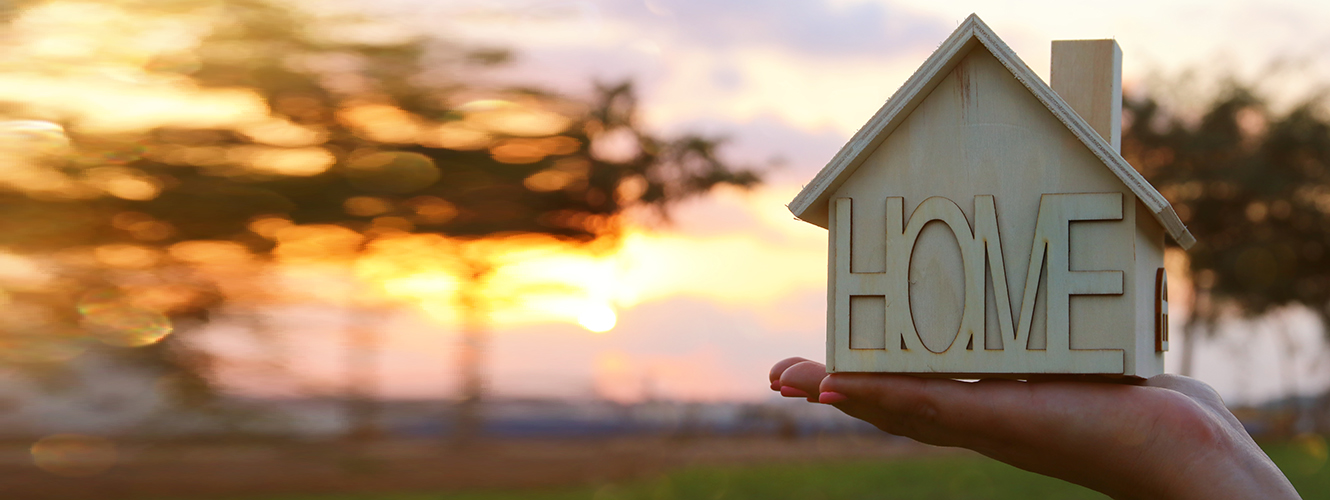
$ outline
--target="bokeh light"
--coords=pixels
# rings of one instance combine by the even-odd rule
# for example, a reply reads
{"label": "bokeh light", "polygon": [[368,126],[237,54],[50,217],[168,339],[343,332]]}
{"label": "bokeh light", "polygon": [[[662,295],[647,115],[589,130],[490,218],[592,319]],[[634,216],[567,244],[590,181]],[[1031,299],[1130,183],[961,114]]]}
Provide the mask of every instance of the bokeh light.
{"label": "bokeh light", "polygon": [[488,99],[469,102],[460,106],[458,110],[467,111],[466,121],[477,128],[494,132],[498,134],[527,137],[540,137],[551,136],[561,133],[571,125],[571,121],[564,115],[554,112],[503,100]]}
{"label": "bokeh light", "polygon": [[117,460],[117,454],[114,444],[105,438],[75,434],[58,434],[42,438],[30,447],[30,451],[34,464],[43,470],[57,475],[78,477],[97,475],[114,466]]}
{"label": "bokeh light", "polygon": [[44,156],[64,154],[71,145],[63,127],[55,123],[38,120],[9,120],[0,122],[0,151],[7,153],[21,152],[26,156]]}
{"label": "bokeh light", "polygon": [[93,186],[113,196],[128,200],[142,201],[154,199],[160,194],[161,186],[159,181],[143,172],[133,168],[113,166],[103,166],[90,169],[85,173],[86,181]]}
{"label": "bokeh light", "polygon": [[439,169],[429,157],[418,153],[395,151],[373,152],[353,157],[346,172],[346,176],[353,186],[369,191],[387,193],[406,193],[419,190],[434,184],[441,176]]}
{"label": "bokeh light", "polygon": [[1306,433],[1293,437],[1293,446],[1296,451],[1296,460],[1291,463],[1292,472],[1302,475],[1313,475],[1320,471],[1325,465],[1330,454],[1325,437],[1321,435]]}
{"label": "bokeh light", "polygon": [[84,326],[99,340],[110,345],[129,347],[141,347],[159,342],[173,331],[171,320],[162,313],[133,305],[120,292],[113,290],[100,290],[86,293],[79,302],[78,309],[82,317]]}
{"label": "bokeh light", "polygon": [[310,176],[320,174],[328,170],[337,160],[327,149],[316,147],[290,148],[250,146],[236,148],[227,154],[228,158],[235,158],[259,173],[293,176]]}

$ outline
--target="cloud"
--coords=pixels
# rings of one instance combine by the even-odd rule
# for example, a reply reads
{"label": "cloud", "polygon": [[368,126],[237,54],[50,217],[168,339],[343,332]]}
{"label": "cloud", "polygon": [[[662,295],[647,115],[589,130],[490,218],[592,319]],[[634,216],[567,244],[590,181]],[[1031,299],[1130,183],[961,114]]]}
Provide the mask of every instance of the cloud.
{"label": "cloud", "polygon": [[888,4],[862,2],[844,5],[802,0],[740,0],[720,1],[698,0],[619,0],[605,6],[606,17],[620,17],[635,24],[667,27],[680,41],[719,49],[740,46],[765,45],[807,54],[836,56],[884,53],[929,46],[944,38],[951,29],[939,18],[921,16]]}
{"label": "cloud", "polygon": [[819,171],[850,137],[848,133],[829,127],[810,129],[797,126],[774,112],[755,116],[745,121],[738,121],[716,118],[689,120],[673,124],[668,131],[692,131],[716,135],[727,139],[723,153],[726,159],[743,164],[775,166],[765,173],[765,180],[772,183],[804,183]]}
{"label": "cloud", "polygon": [[897,3],[787,0],[608,0],[596,1],[550,0],[382,0],[378,8],[386,14],[403,16],[421,31],[465,45],[508,47],[518,54],[514,65],[463,76],[468,82],[532,84],[572,95],[585,95],[591,81],[635,81],[642,97],[644,123],[661,128],[696,120],[743,122],[773,117],[796,129],[819,131],[829,128],[846,137],[860,127],[952,29],[949,18],[899,7]]}
{"label": "cloud", "polygon": [[440,22],[449,24],[451,33],[467,39],[487,32],[520,40],[532,35],[564,42],[616,35],[624,27],[640,35],[668,33],[679,42],[721,49],[730,47],[760,45],[818,55],[834,55],[876,53],[935,45],[954,28],[943,18],[898,7],[894,2],[850,2],[795,0],[513,0],[385,0],[373,9],[419,20],[421,30],[438,32]]}

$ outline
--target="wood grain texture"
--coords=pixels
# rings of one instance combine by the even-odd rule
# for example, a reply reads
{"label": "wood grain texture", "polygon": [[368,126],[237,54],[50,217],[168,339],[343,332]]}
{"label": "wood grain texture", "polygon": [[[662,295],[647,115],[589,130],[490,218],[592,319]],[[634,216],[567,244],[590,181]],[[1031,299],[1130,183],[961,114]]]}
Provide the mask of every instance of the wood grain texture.
{"label": "wood grain texture", "polygon": [[1052,89],[1034,74],[977,16],[971,15],[961,25],[854,136],[791,202],[789,207],[796,217],[822,227],[830,226],[830,201],[838,189],[888,137],[898,132],[899,128],[936,89],[949,79],[955,68],[979,48],[992,55],[1025,90],[1034,97],[1034,105],[1049,112],[1083,145],[1114,175],[1147,207],[1148,211],[1185,250],[1196,242],[1167,201],[1117,153],[1117,149],[1107,141]]}
{"label": "wood grain texture", "polygon": [[[1158,269],[1164,267],[1165,232],[1155,219],[1148,217],[1137,217],[1134,245],[1136,266],[1135,272],[1128,273],[1128,287],[1135,290],[1137,318],[1135,331],[1138,332],[1136,340],[1135,355],[1127,359],[1127,373],[1139,377],[1146,378],[1164,373],[1164,352],[1158,351],[1153,334],[1156,322],[1154,303],[1156,288],[1156,274]],[[1136,206],[1136,212],[1144,211],[1145,207],[1138,202]]]}
{"label": "wood grain texture", "polygon": [[1054,74],[1062,96],[1034,76],[982,22],[969,18],[790,205],[797,216],[828,227],[827,367],[832,372],[896,372],[927,376],[1024,378],[1046,374],[1086,374],[1149,377],[1163,372],[1161,306],[1158,284],[1166,235],[1188,247],[1191,238],[1165,201],[1117,153],[1120,131],[1120,52],[1112,41],[1057,42]]}
{"label": "wood grain texture", "polygon": [[885,349],[885,335],[883,335],[882,325],[886,323],[885,314],[886,308],[884,296],[849,296],[850,308],[850,349]]}
{"label": "wood grain texture", "polygon": [[1063,40],[1053,42],[1049,86],[1103,138],[1110,144],[1115,152],[1121,152],[1122,87],[1121,82],[1122,53],[1115,40]]}
{"label": "wood grain texture", "polygon": [[[886,198],[885,273],[853,273],[845,250],[855,251],[852,238],[837,237],[835,252],[838,256],[832,291],[837,309],[829,329],[838,332],[835,338],[849,340],[833,346],[834,371],[880,371],[961,375],[966,374],[1124,374],[1124,348],[1071,349],[1070,298],[1083,295],[1124,295],[1122,270],[1072,271],[1069,227],[1072,222],[1122,220],[1123,193],[1081,193],[1077,194],[1045,194],[1040,199],[1018,316],[1011,309],[1006,261],[1025,257],[1004,255],[993,195],[974,196],[975,231],[959,205],[947,198],[933,196],[922,201],[908,219],[904,219],[904,197]],[[948,230],[960,255],[959,262],[937,261],[938,250],[920,252],[917,243],[927,227]],[[836,234],[854,233],[853,199],[836,198]],[[935,301],[917,290],[924,283],[960,285],[962,295],[941,294],[950,300]],[[997,317],[1003,345],[997,349],[986,345],[983,329],[990,315]],[[942,320],[946,336],[929,338],[917,327],[921,322]],[[1045,327],[1043,346],[1032,346],[1030,334],[1037,321]],[[934,263],[929,275],[916,274],[914,264],[919,261]],[[1047,303],[1037,319],[1035,303],[1042,290]],[[1132,345],[1130,329],[1127,336],[1116,340]],[[1123,331],[1093,328],[1086,333]],[[886,311],[868,311],[864,307],[884,307]],[[953,329],[948,321],[959,319],[959,325]],[[986,300],[991,289],[996,301]],[[998,304],[990,312],[988,303]]]}

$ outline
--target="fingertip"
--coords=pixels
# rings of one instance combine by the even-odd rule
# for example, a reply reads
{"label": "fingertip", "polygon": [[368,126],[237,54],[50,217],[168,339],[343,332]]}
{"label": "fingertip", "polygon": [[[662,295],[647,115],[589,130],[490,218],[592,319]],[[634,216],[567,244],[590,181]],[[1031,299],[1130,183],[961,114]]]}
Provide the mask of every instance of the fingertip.
{"label": "fingertip", "polygon": [[819,385],[826,374],[825,365],[812,361],[805,360],[789,367],[782,372],[779,382],[782,386],[794,387],[805,393],[816,395],[819,391]]}
{"label": "fingertip", "polygon": [[828,373],[827,377],[824,377],[819,385],[819,392],[835,392],[832,387],[835,385],[835,381],[839,378],[838,374],[834,373]]}
{"label": "fingertip", "polygon": [[779,390],[781,395],[785,397],[791,397],[808,398],[810,397],[809,393],[794,387],[788,386],[782,386]]}
{"label": "fingertip", "polygon": [[773,390],[779,390],[779,381],[784,371],[797,364],[810,360],[800,357],[790,357],[777,362],[773,366],[769,372],[769,379],[773,384]]}
{"label": "fingertip", "polygon": [[852,384],[848,383],[846,374],[831,373],[821,381],[819,388],[819,392],[826,392],[845,393],[849,392],[853,389]]}
{"label": "fingertip", "polygon": [[824,404],[832,405],[849,400],[849,397],[843,394],[836,392],[821,392],[818,398],[818,402]]}

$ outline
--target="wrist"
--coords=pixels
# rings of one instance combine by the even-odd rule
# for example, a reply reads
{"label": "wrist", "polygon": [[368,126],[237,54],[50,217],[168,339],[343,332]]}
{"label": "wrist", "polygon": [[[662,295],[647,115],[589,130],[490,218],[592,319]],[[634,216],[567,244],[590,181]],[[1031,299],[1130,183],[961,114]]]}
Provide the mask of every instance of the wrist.
{"label": "wrist", "polygon": [[1198,449],[1177,473],[1163,479],[1158,495],[1151,495],[1141,498],[1158,498],[1182,500],[1234,500],[1257,499],[1280,500],[1301,498],[1283,473],[1255,443],[1242,431],[1230,431],[1225,439],[1218,440],[1213,446]]}

